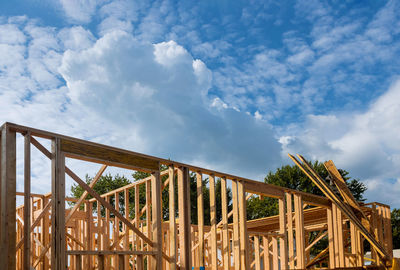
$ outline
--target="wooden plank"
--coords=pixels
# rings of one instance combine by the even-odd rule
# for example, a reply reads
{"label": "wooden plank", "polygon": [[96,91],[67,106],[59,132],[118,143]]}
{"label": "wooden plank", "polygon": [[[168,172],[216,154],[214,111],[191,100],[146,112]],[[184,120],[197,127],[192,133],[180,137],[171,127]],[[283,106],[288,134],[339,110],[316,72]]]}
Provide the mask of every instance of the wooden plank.
{"label": "wooden plank", "polygon": [[391,214],[390,207],[386,206],[385,208],[384,206],[385,211],[384,220],[385,240],[386,246],[387,251],[392,258],[393,256],[393,240],[392,233],[391,218]]}
{"label": "wooden plank", "polygon": [[105,256],[103,254],[99,254],[101,255],[98,255],[98,270],[105,270]]}
{"label": "wooden plank", "polygon": [[[374,202],[372,205],[371,219],[372,219],[370,223],[371,223],[371,228],[372,226],[374,236],[377,241],[379,240],[378,235],[378,219],[377,206]],[[380,266],[380,259],[377,252],[377,249],[375,249],[371,248],[371,258],[375,260],[376,261],[376,265]]]}
{"label": "wooden plank", "polygon": [[126,266],[125,268],[125,257],[129,257],[128,256],[120,255],[118,255],[118,269],[121,270],[125,270]]}
{"label": "wooden plank", "polygon": [[255,235],[254,238],[254,245],[255,263],[255,270],[261,270],[260,250],[260,237],[259,235]]}
{"label": "wooden plank", "polygon": [[[85,230],[85,234],[84,238],[86,241],[86,245],[85,249],[88,250],[92,249],[92,229],[93,215],[93,211],[92,204],[89,202],[85,202],[85,208],[84,208],[87,215],[85,225],[86,223]],[[86,269],[90,269],[92,265],[91,262],[92,258],[91,257],[87,257],[84,262],[85,267]]]}
{"label": "wooden plank", "polygon": [[175,217],[176,213],[175,200],[175,171],[173,166],[172,165],[168,167],[169,175],[169,218],[170,216],[169,223],[169,254],[173,261],[170,265],[170,270],[175,270],[177,267],[177,250],[176,239],[177,235],[176,226],[176,221]]}
{"label": "wooden plank", "polygon": [[[119,239],[120,230],[119,221],[118,217],[114,217],[113,228],[114,233],[113,238],[114,238],[114,242],[117,243],[116,247],[115,247],[117,250],[121,248],[120,247],[119,240],[117,244],[118,237]],[[119,193],[115,193],[115,208],[117,212],[120,212],[120,206],[119,197]],[[114,267],[118,269],[119,269],[119,267],[120,261],[118,256],[115,256],[114,258],[115,262]],[[123,260],[123,255],[122,258]]]}
{"label": "wooden plank", "polygon": [[179,243],[180,253],[180,270],[191,270],[191,235],[190,200],[190,183],[189,172],[188,168],[184,167],[182,168],[178,168],[178,198],[179,220],[179,237],[180,245]]}
{"label": "wooden plank", "polygon": [[303,204],[301,196],[297,194],[294,194],[294,206],[295,210],[296,240],[295,239],[296,244],[296,248],[297,268],[300,269],[304,269],[305,267],[305,251],[304,230],[303,208]]}
{"label": "wooden plank", "polygon": [[335,252],[334,233],[334,225],[333,221],[332,210],[331,208],[327,208],[327,219],[328,233],[328,237],[329,257],[329,267],[330,269],[334,269],[336,264],[335,263]]}
{"label": "wooden plank", "polygon": [[91,144],[87,144],[71,140],[65,139],[61,139],[61,150],[66,153],[67,158],[68,157],[87,161],[113,165],[119,165],[122,167],[137,169],[143,169],[147,170],[154,171],[159,169],[159,162],[153,159],[147,158],[141,155],[136,155],[132,153],[128,153],[125,151],[121,151],[109,149]]}
{"label": "wooden plank", "polygon": [[152,178],[151,182],[152,190],[152,222],[153,244],[154,242],[153,248],[155,248],[157,252],[153,257],[153,263],[151,269],[156,270],[162,270],[162,230],[161,195],[161,180],[159,171],[157,171],[152,173]]}
{"label": "wooden plank", "polygon": [[198,266],[200,267],[204,267],[204,209],[203,194],[202,173],[197,171],[196,175],[197,195],[197,204],[198,232],[198,241],[199,245],[198,250]]}
{"label": "wooden plank", "polygon": [[286,197],[284,196],[278,201],[279,207],[279,220],[280,234],[284,236],[282,237],[281,237],[279,242],[280,244],[280,249],[279,247],[280,253],[280,270],[284,270],[288,269],[288,262],[287,241],[287,219],[286,206],[285,208],[286,202]]}
{"label": "wooden plank", "polygon": [[53,269],[58,270],[64,270],[66,267],[66,258],[65,249],[66,245],[65,238],[65,157],[61,150],[60,140],[57,138],[52,141],[52,214],[51,232],[53,232],[52,239],[51,254],[57,254],[57,256],[51,256],[51,264]]}
{"label": "wooden plank", "polygon": [[[134,189],[135,194],[134,201],[134,209],[135,221],[134,223],[137,229],[138,228],[139,230],[140,224],[140,194],[139,185],[136,185]],[[140,238],[136,236],[135,235],[135,240],[134,242],[136,247],[136,251],[140,249]]]}
{"label": "wooden plank", "polygon": [[149,251],[123,250],[70,250],[66,251],[66,254],[71,255],[81,255],[92,256],[101,255],[105,256],[118,255],[154,255],[158,252],[156,251]]}
{"label": "wooden plank", "polygon": [[232,208],[233,216],[233,248],[234,266],[235,270],[239,270],[240,268],[240,243],[239,216],[239,209],[238,207],[239,203],[237,182],[236,180],[232,180],[232,202],[233,210]]}
{"label": "wooden plank", "polygon": [[[103,249],[108,250],[110,246],[110,209],[106,207],[105,208],[105,226],[103,226],[103,233],[104,239],[103,237],[104,244]],[[111,267],[111,266],[110,262],[111,258],[107,257],[105,259],[105,266],[107,269]],[[110,196],[106,196],[108,197],[105,197],[105,201],[114,209],[116,208],[110,204]]]}
{"label": "wooden plank", "polygon": [[222,238],[223,236],[222,242],[222,246],[223,266],[224,270],[229,270],[230,266],[230,259],[229,247],[228,226],[228,210],[227,191],[227,187],[226,178],[222,177],[221,180],[221,196],[222,218]]}
{"label": "wooden plank", "polygon": [[342,213],[339,208],[336,212],[337,214],[336,221],[335,223],[338,229],[337,228],[338,238],[338,242],[339,248],[338,246],[339,256],[339,267],[345,267],[345,262],[344,245],[343,226],[343,222]]}
{"label": "wooden plank", "polygon": [[138,255],[136,261],[136,269],[139,270],[144,270],[144,266],[143,255]]}
{"label": "wooden plank", "polygon": [[[151,219],[151,195],[151,181],[147,181],[145,182],[146,194],[146,233],[149,238],[152,237],[151,234],[152,233],[150,224],[152,224]],[[151,269],[152,267],[152,261],[148,255],[147,257],[148,269]],[[152,251],[151,246],[148,245],[147,248],[148,251]]]}
{"label": "wooden plank", "polygon": [[332,180],[338,189],[344,200],[346,202],[361,213],[363,214],[365,218],[366,218],[361,208],[356,200],[347,186],[345,181],[340,174],[340,173],[334,164],[332,160],[328,160],[330,161],[324,162],[324,165],[326,169],[331,177]]}
{"label": "wooden plank", "polygon": [[256,194],[262,195],[275,198],[279,198],[282,197],[284,192],[281,188],[277,188],[276,186],[259,182],[260,181],[243,181],[244,187],[246,191],[251,193]]}
{"label": "wooden plank", "polygon": [[30,135],[29,131],[24,137],[24,233],[23,238],[24,236],[23,267],[25,269],[29,269],[31,265],[30,259],[31,249],[31,239],[30,235],[31,215],[30,199],[31,185],[31,154]]}
{"label": "wooden plank", "polygon": [[323,197],[308,193],[281,187],[256,181],[245,179],[245,185],[246,191],[251,193],[269,197],[274,198],[281,198],[285,192],[290,192],[294,194],[298,194],[302,195],[304,202],[311,205],[316,206],[329,207],[330,203],[328,199]]}
{"label": "wooden plank", "polygon": [[2,130],[1,141],[1,199],[0,212],[1,220],[0,228],[1,232],[0,239],[0,259],[3,269],[16,269],[16,245],[15,247],[16,237],[15,223],[16,217],[16,160],[16,136],[15,132],[9,130],[8,126],[4,125]]}
{"label": "wooden plank", "polygon": [[245,183],[242,182],[244,181],[238,181],[238,201],[239,213],[240,235],[240,245],[241,265],[241,269],[250,269],[249,246],[249,242],[247,228],[247,221],[246,206]]}
{"label": "wooden plank", "polygon": [[335,254],[334,252],[335,259],[335,263],[336,267],[340,267],[339,250],[340,247],[339,242],[339,236],[338,227],[336,223],[337,215],[337,206],[334,204],[332,204],[332,217],[333,223],[334,241],[334,246]]}
{"label": "wooden plank", "polygon": [[[267,236],[263,236],[263,254],[264,270],[272,269],[271,268],[270,256],[269,247],[269,237]],[[294,269],[293,267],[292,269]]]}
{"label": "wooden plank", "polygon": [[272,237],[272,254],[273,252],[272,259],[272,265],[273,265],[272,269],[275,270],[279,270],[279,261],[278,246],[278,242],[277,237]]}
{"label": "wooden plank", "polygon": [[82,267],[82,256],[80,255],[76,255],[76,270],[80,270],[84,269]]}
{"label": "wooden plank", "polygon": [[[351,249],[351,253],[355,255],[357,255],[358,252],[357,247],[358,249],[357,242],[357,238],[356,240],[357,234],[356,229],[354,225],[350,221],[350,236],[351,242],[350,240]],[[356,267],[356,262],[355,260],[350,262],[353,263],[349,266],[353,267]],[[354,258],[356,258],[355,256]]]}
{"label": "wooden plank", "polygon": [[[124,192],[124,211],[125,216],[129,221],[130,219],[130,214],[129,195],[129,189],[125,189]],[[123,244],[124,250],[130,250],[129,241],[129,228],[125,223],[124,226],[125,234]],[[124,259],[125,270],[129,270],[129,256],[125,256]]]}
{"label": "wooden plank", "polygon": [[289,267],[290,269],[294,269],[295,265],[294,250],[294,245],[293,224],[293,215],[292,210],[293,212],[292,201],[292,194],[290,193],[286,193],[287,215],[287,221],[288,227],[287,225],[288,243],[288,259]]}
{"label": "wooden plank", "polygon": [[209,181],[210,203],[210,216],[211,234],[211,239],[210,237],[211,245],[211,255],[210,253],[211,259],[211,269],[213,270],[217,270],[218,266],[217,261],[218,252],[217,254],[217,230],[216,221],[217,223],[216,216],[216,204],[215,183],[215,178],[212,174],[209,177]]}

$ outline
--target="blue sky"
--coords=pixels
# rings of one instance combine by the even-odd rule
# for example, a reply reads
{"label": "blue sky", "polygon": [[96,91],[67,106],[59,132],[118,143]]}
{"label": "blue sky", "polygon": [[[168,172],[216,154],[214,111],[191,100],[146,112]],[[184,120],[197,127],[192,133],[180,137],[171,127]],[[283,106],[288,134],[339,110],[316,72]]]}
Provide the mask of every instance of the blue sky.
{"label": "blue sky", "polygon": [[[71,0],[49,1],[18,0],[0,2],[0,122],[11,121],[163,157],[191,163],[256,179],[262,179],[268,171],[289,163],[286,153],[300,153],[310,159],[322,161],[332,159],[340,167],[348,170],[353,177],[360,178],[369,188],[367,194],[368,200],[376,200],[400,207],[400,54],[400,1],[394,1],[151,1]],[[76,164],[79,171],[92,173],[95,169]],[[35,175],[45,170],[39,163]]]}

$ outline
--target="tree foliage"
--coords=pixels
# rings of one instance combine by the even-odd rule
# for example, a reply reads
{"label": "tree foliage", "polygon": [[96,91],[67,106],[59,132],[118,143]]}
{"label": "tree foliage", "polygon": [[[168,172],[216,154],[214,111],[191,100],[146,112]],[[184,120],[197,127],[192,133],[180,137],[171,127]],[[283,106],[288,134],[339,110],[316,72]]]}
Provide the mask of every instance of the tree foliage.
{"label": "tree foliage", "polygon": [[399,249],[400,247],[400,209],[398,209],[394,208],[391,213],[391,220],[393,239],[393,248],[395,249]]}

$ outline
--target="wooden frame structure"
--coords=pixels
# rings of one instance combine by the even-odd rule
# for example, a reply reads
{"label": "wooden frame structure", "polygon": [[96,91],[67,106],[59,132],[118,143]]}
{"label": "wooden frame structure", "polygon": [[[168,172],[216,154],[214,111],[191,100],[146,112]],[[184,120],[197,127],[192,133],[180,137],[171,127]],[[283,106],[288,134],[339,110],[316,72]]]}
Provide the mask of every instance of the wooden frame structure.
{"label": "wooden frame structure", "polygon": [[[324,197],[267,184],[236,176],[177,162],[86,141],[6,122],[1,128],[0,161],[1,180],[0,191],[0,260],[2,269],[183,269],[237,270],[242,269],[302,269],[319,268],[340,269],[347,268],[360,269],[367,266],[364,256],[364,245],[367,240],[372,248],[371,268],[390,268],[392,253],[392,240],[389,206],[377,203],[359,205],[349,193],[331,161],[325,164],[341,196],[316,174],[304,159],[299,155],[300,161],[291,156],[295,162],[326,195]],[[109,165],[113,166],[150,173],[149,177],[104,194],[95,193],[93,187]],[[31,149],[32,145],[51,160],[51,178],[52,192],[44,195],[31,193]],[[246,200],[253,196],[273,198],[278,201],[279,215],[247,221]],[[98,163],[102,165],[90,184],[79,178],[65,163],[66,158]],[[24,191],[16,192],[16,136],[24,136]],[[65,197],[65,175],[70,177],[85,190],[81,198],[75,199]],[[197,197],[196,202],[190,201],[190,175],[196,175]],[[168,207],[169,219],[163,218],[162,195],[168,196]],[[326,248],[317,254],[311,254],[312,248],[326,238]],[[191,206],[197,202],[197,224],[191,223]],[[208,178],[209,200],[205,200],[202,190],[205,178]],[[51,141],[51,150],[47,149],[37,138]],[[210,220],[204,220],[204,207],[208,203]],[[16,196],[24,197],[24,204],[16,207]],[[217,181],[221,189],[221,198],[216,197]],[[217,209],[221,205],[221,218],[217,218]],[[145,196],[139,194],[140,188],[145,189]],[[166,166],[167,170],[160,171],[160,165]],[[228,196],[228,188],[232,194],[231,202]]]}

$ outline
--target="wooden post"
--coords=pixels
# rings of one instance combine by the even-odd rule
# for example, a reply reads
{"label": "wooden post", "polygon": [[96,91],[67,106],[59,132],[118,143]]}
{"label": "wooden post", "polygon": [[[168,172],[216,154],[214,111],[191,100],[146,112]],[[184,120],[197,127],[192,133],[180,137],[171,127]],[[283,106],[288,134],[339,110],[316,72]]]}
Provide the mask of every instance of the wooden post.
{"label": "wooden post", "polygon": [[232,200],[233,210],[232,208],[233,214],[233,243],[234,265],[235,270],[239,270],[240,268],[240,241],[239,236],[240,238],[239,221],[239,211],[238,204],[239,206],[237,180],[232,180]]}
{"label": "wooden post", "polygon": [[222,240],[222,246],[223,266],[224,270],[229,270],[230,268],[230,257],[229,248],[228,227],[228,211],[227,206],[228,208],[227,193],[227,187],[226,178],[222,177],[221,180],[221,193],[222,215],[222,235],[223,239]]}
{"label": "wooden post", "polygon": [[[140,198],[139,185],[136,185],[134,188],[134,195],[135,193],[134,202],[134,206],[135,224],[135,228],[136,226],[139,230],[140,224]],[[134,242],[133,247],[136,246],[136,250],[140,250],[140,239],[136,234]]]}
{"label": "wooden post", "polygon": [[273,254],[272,258],[273,270],[279,270],[278,253],[278,245],[277,236],[273,236],[275,237],[272,237],[272,250]]}
{"label": "wooden post", "polygon": [[16,269],[16,232],[15,228],[16,214],[16,142],[16,133],[10,130],[6,124],[2,129],[1,140],[1,199],[1,208],[0,212],[1,220],[0,228],[1,232],[0,239],[0,249],[1,247],[0,258],[2,269]]}
{"label": "wooden post", "polygon": [[169,254],[173,261],[170,265],[170,270],[175,270],[177,267],[177,255],[176,234],[177,236],[176,229],[176,225],[175,210],[176,212],[175,203],[175,175],[174,166],[172,165],[170,166],[169,167],[169,218],[170,216],[169,225],[169,249],[170,253]]}
{"label": "wooden post", "polygon": [[263,238],[263,254],[264,270],[266,270],[271,269],[270,257],[269,248],[269,241],[268,236],[264,235]]}
{"label": "wooden post", "polygon": [[210,215],[211,235],[210,239],[211,243],[211,269],[213,270],[217,270],[218,266],[217,255],[218,257],[217,248],[217,231],[216,224],[217,226],[216,215],[216,204],[215,183],[215,178],[212,174],[209,177],[210,204]]}
{"label": "wooden post", "polygon": [[[43,220],[43,227],[42,227],[44,232],[48,232],[50,228],[51,225],[49,213],[48,212],[44,215]],[[46,233],[43,237],[43,245],[47,247],[51,243],[51,239],[50,234]],[[44,256],[43,259],[43,269],[49,269],[50,267],[50,259],[46,256]],[[42,207],[43,207],[49,203],[49,197],[45,197],[42,201]]]}
{"label": "wooden post", "polygon": [[[65,250],[66,246],[65,237],[65,157],[60,148],[60,138],[56,138],[52,140],[52,210],[51,229],[52,233],[51,260],[52,269],[58,270],[62,270],[66,269],[66,255]],[[53,255],[57,253],[57,256]]]}
{"label": "wooden post", "polygon": [[[130,218],[129,193],[129,189],[124,189],[124,200],[125,216],[129,221],[131,220]],[[124,242],[123,240],[124,249],[126,250],[130,250],[129,243],[129,228],[125,223],[124,225],[125,231]],[[125,256],[124,259],[125,270],[129,270],[129,256]]]}
{"label": "wooden post", "polygon": [[279,220],[280,234],[283,235],[280,239],[280,269],[282,270],[286,270],[288,267],[288,262],[287,241],[287,216],[285,207],[286,203],[286,198],[284,195],[279,201]]}
{"label": "wooden post", "polygon": [[296,231],[296,249],[297,265],[297,269],[304,269],[305,267],[305,251],[304,230],[303,209],[303,204],[301,195],[297,194],[294,194],[295,219]]}
{"label": "wooden post", "polygon": [[337,212],[338,208],[337,208],[336,204],[332,203],[332,218],[334,242],[334,248],[335,254],[334,252],[335,261],[335,265],[336,267],[340,267],[339,250],[340,245],[339,244],[339,236],[338,227],[336,223],[337,221]]}
{"label": "wooden post", "polygon": [[391,214],[390,207],[385,207],[384,210],[384,222],[385,238],[386,248],[388,253],[393,257],[393,242],[392,233],[391,218]]}
{"label": "wooden post", "polygon": [[178,169],[178,188],[179,194],[178,198],[179,218],[179,237],[180,242],[179,246],[180,250],[180,270],[191,270],[191,232],[190,202],[190,186],[189,169],[186,167],[182,167]]}
{"label": "wooden post", "polygon": [[247,224],[246,201],[246,196],[245,191],[244,184],[242,181],[238,181],[238,199],[239,203],[240,237],[240,245],[241,265],[241,269],[250,269],[249,246],[249,242],[247,228]]}
{"label": "wooden post", "polygon": [[[105,207],[105,225],[103,228],[104,251],[105,250],[109,250],[110,244],[109,245],[110,241],[110,211],[109,209]],[[105,266],[107,269],[111,267],[111,260],[112,256],[108,256],[106,257],[105,258]],[[105,202],[110,203],[110,196],[106,196],[105,198]]]}
{"label": "wooden post", "polygon": [[31,244],[30,230],[31,224],[31,206],[30,202],[31,182],[31,156],[30,135],[29,131],[24,137],[24,246],[23,269],[29,269],[31,265],[30,261],[30,257],[31,251],[30,252]]}
{"label": "wooden post", "polygon": [[204,264],[204,213],[203,194],[202,173],[197,171],[196,175],[197,191],[197,206],[198,214],[197,212],[198,220],[198,244],[199,242],[198,249],[198,266],[203,268]]}
{"label": "wooden post", "polygon": [[335,223],[337,227],[338,238],[338,242],[339,248],[338,246],[339,262],[339,267],[345,267],[345,262],[344,243],[343,230],[343,226],[342,211],[341,213],[340,209],[336,208],[337,218],[336,216],[336,221]]}
{"label": "wooden post", "polygon": [[[93,214],[92,203],[88,202],[85,203],[86,219],[87,217],[86,224],[86,249],[88,250],[92,250],[92,226]],[[86,261],[85,268],[90,269],[91,269],[91,256],[86,256]]]}
{"label": "wooden post", "polygon": [[98,257],[98,270],[105,270],[105,255],[101,254],[99,254]]}
{"label": "wooden post", "polygon": [[139,254],[141,255],[137,255],[136,264],[136,269],[139,270],[144,270],[144,266],[143,255]]}
{"label": "wooden post", "polygon": [[259,241],[260,236],[259,235],[255,235],[254,238],[254,243],[255,261],[255,270],[261,270],[260,252],[260,239]]}
{"label": "wooden post", "polygon": [[[151,181],[146,181],[145,188],[146,186],[146,223],[147,237],[151,239],[151,202]],[[152,269],[152,261],[150,258],[150,256],[147,256],[147,259],[148,269]],[[147,250],[149,250],[150,252],[151,248],[150,245],[147,245]],[[133,242],[132,245],[134,245]]]}
{"label": "wooden post", "polygon": [[292,210],[293,212],[292,201],[292,194],[290,193],[285,193],[286,198],[287,210],[287,224],[288,224],[287,228],[288,232],[287,231],[288,237],[288,258],[289,266],[290,270],[295,268],[294,251],[294,245],[293,224],[293,215]]}
{"label": "wooden post", "polygon": [[[160,172],[158,171],[152,173],[151,185],[152,187],[152,220],[153,242],[155,247],[157,251],[156,255],[152,256],[153,260],[152,269],[155,270],[162,270],[162,219],[161,206],[162,208],[161,201],[161,183]],[[135,217],[138,219],[139,216]]]}
{"label": "wooden post", "polygon": [[82,257],[83,256],[79,255],[74,256],[76,257],[76,270],[80,270],[84,269],[82,267]]}
{"label": "wooden post", "polygon": [[[121,270],[125,270],[125,261],[124,257],[126,256],[120,254],[119,256],[118,254],[118,269]],[[127,255],[126,257],[128,257]]]}
{"label": "wooden post", "polygon": [[334,226],[333,219],[332,210],[331,208],[327,208],[327,219],[328,233],[328,237],[329,257],[329,267],[330,269],[334,269],[336,264],[335,263],[335,252],[334,233]]}

